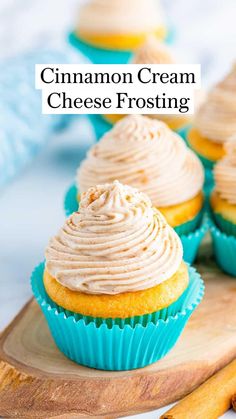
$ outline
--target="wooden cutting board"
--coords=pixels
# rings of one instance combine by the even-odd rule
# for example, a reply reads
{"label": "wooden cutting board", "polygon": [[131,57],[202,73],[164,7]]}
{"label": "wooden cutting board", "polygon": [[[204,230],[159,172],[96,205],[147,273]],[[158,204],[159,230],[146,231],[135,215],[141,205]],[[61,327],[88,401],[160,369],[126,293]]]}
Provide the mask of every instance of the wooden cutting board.
{"label": "wooden cutting board", "polygon": [[175,401],[190,392],[215,372],[236,357],[236,280],[225,275],[219,271],[208,254],[209,249],[205,247],[198,265],[206,284],[206,294],[203,301],[190,320],[183,334],[175,347],[166,358],[144,369],[122,372],[107,372],[86,368],[75,364],[58,351],[51,337],[43,316],[35,301],[31,300],[23,309],[3,333],[0,338],[0,415],[6,418],[89,418],[113,418],[154,409]]}

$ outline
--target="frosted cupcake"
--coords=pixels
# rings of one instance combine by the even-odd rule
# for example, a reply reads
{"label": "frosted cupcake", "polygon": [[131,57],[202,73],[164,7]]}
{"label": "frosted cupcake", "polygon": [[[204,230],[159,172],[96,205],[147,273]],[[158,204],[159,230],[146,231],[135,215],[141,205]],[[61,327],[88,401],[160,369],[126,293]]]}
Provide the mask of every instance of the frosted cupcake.
{"label": "frosted cupcake", "polygon": [[[168,46],[153,36],[149,36],[146,40],[135,52],[131,61],[131,63],[138,64],[176,64],[177,62],[174,57],[173,53]],[[97,140],[99,140],[116,122],[124,117],[124,115],[116,114],[109,114],[105,115],[89,115],[94,128]],[[180,115],[164,115],[159,114],[155,115],[147,115],[152,118],[164,121],[170,128],[184,135],[192,119],[192,115],[178,114]],[[203,101],[205,96],[203,91],[196,91],[195,96],[195,109],[197,109]]]}
{"label": "frosted cupcake", "polygon": [[158,360],[172,348],[193,310],[201,300],[203,293],[203,285],[199,275],[182,261],[183,252],[181,243],[177,235],[158,210],[153,207],[148,197],[134,189],[116,182],[93,187],[82,195],[79,212],[73,213],[56,236],[51,239],[46,250],[46,264],[36,269],[32,276],[33,291],[46,317],[53,336],[59,348],[68,357],[81,364],[95,368],[121,370],[142,367]]}
{"label": "frosted cupcake", "polygon": [[[136,50],[132,59],[130,63],[141,64],[153,64],[151,63],[160,64],[171,64],[175,62],[170,49],[164,43],[160,41],[154,36],[149,36],[141,46]],[[125,116],[120,114],[94,115],[90,114],[89,117],[92,123],[95,133],[97,141],[109,130],[111,129],[113,125]],[[175,116],[171,116],[171,121],[175,120]],[[165,116],[158,115],[160,120],[162,116],[165,119]],[[176,116],[177,120],[180,117]]]}
{"label": "frosted cupcake", "polygon": [[215,165],[214,170],[215,187],[213,192],[211,196],[211,207],[215,217],[216,222],[222,231],[228,234],[232,234],[236,237],[236,140],[229,142],[225,145],[226,156],[223,158]]}
{"label": "frosted cupcake", "polygon": [[213,220],[214,222],[211,227],[215,253],[216,258],[222,269],[236,277],[236,261],[235,257],[236,253],[236,139],[226,143],[225,148],[226,155],[215,165],[214,170],[215,187],[210,199]]}
{"label": "frosted cupcake", "polygon": [[78,24],[75,32],[71,37],[71,41],[94,63],[127,63],[131,55],[133,50],[139,46],[149,34],[153,34],[160,39],[165,39],[167,35],[166,27],[164,23],[161,9],[158,0],[91,0],[81,7]]}
{"label": "frosted cupcake", "polygon": [[[168,223],[181,235],[187,235],[198,230],[201,224],[204,200],[202,190],[204,175],[201,163],[197,157],[185,144],[181,137],[169,129],[165,123],[142,116],[132,115],[124,118],[115,125],[95,146],[91,148],[78,170],[77,181],[77,193],[83,192],[97,183],[111,182],[117,178],[123,183],[130,185],[148,194],[154,206],[159,209],[166,218]],[[70,211],[70,201],[66,210]],[[189,251],[193,248],[188,243]],[[197,234],[198,238],[202,235]]]}
{"label": "frosted cupcake", "polygon": [[[172,52],[167,45],[161,42],[154,36],[149,36],[146,40],[135,52],[131,62],[135,64],[175,64],[177,60],[175,60]],[[190,122],[190,117],[181,115],[150,115],[150,117],[162,120],[167,123],[170,128],[174,130],[178,130]],[[120,115],[104,115],[105,119],[113,125],[119,118],[120,120]]]}
{"label": "frosted cupcake", "polygon": [[198,155],[203,163],[205,168],[205,191],[208,196],[214,186],[214,182],[212,174],[212,169],[217,161],[223,157],[224,153],[224,144],[232,138],[236,131],[236,66],[234,66],[229,74],[210,91],[204,103],[200,108],[195,117],[193,126],[187,134],[186,137],[189,145]]}
{"label": "frosted cupcake", "polygon": [[204,103],[200,108],[196,115],[193,128],[188,132],[187,139],[191,147],[199,156],[206,167],[211,168],[217,161],[223,157],[224,153],[224,143],[230,140],[232,136],[236,133],[236,67],[235,64],[230,73],[210,91]]}

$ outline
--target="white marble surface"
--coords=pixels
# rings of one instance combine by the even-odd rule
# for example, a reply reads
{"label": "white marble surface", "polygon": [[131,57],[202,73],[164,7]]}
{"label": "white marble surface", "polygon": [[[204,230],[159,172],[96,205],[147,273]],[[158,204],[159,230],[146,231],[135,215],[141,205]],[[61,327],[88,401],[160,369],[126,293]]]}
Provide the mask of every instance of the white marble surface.
{"label": "white marble surface", "polygon": [[[93,135],[84,117],[76,119],[70,129],[60,135],[54,136],[32,165],[4,190],[0,193],[0,329],[4,328],[31,295],[29,283],[30,272],[37,263],[43,259],[43,251],[50,235],[54,234],[64,219],[62,204],[65,188],[72,182],[76,168],[87,147],[93,142]],[[236,31],[235,27],[236,5],[235,0],[206,0],[201,2],[197,0],[177,0],[173,1],[165,0],[164,4],[169,18],[174,21],[177,33],[175,48],[185,62],[202,62],[204,82],[207,87],[225,73],[235,58],[235,47]],[[0,0],[0,59],[44,45],[62,45],[68,32],[76,19],[77,7],[80,0]],[[167,408],[134,417],[149,419],[156,418]],[[229,412],[224,416],[230,418],[234,414]]]}

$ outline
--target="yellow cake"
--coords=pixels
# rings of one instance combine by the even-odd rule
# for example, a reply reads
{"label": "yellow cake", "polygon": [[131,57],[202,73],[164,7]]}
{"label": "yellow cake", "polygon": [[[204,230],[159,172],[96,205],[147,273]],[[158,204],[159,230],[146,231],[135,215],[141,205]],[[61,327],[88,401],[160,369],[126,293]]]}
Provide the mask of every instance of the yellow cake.
{"label": "yellow cake", "polygon": [[167,32],[163,19],[158,0],[91,0],[81,7],[78,24],[76,31],[77,36],[85,42],[96,47],[112,50],[132,50],[136,48],[142,43],[148,35],[152,34],[156,36],[160,39],[165,39]]}
{"label": "yellow cake", "polygon": [[223,144],[210,140],[202,136],[201,135],[199,131],[195,128],[191,128],[188,134],[188,140],[189,144],[194,151],[198,154],[214,163],[218,160],[224,156],[224,149]]}
{"label": "yellow cake", "polygon": [[168,222],[172,227],[176,227],[178,226],[194,219],[201,210],[203,206],[204,201],[204,197],[202,192],[201,192],[193,198],[182,203],[177,205],[166,207],[160,208],[161,213],[164,215]]}
{"label": "yellow cake", "polygon": [[230,203],[228,200],[221,198],[220,194],[215,191],[213,191],[213,192],[210,199],[212,210],[213,208],[214,213],[219,214],[224,218],[232,223],[236,225],[236,203]]}
{"label": "yellow cake", "polygon": [[177,272],[164,282],[154,287],[145,290],[133,292],[126,292],[115,295],[94,295],[73,291],[65,287],[59,283],[45,269],[44,276],[44,283],[47,293],[54,302],[65,309],[77,313],[87,316],[110,318],[120,318],[131,317],[151,313],[167,307],[172,303],[177,300],[179,296],[183,293],[187,286],[189,281],[186,263],[182,262]]}

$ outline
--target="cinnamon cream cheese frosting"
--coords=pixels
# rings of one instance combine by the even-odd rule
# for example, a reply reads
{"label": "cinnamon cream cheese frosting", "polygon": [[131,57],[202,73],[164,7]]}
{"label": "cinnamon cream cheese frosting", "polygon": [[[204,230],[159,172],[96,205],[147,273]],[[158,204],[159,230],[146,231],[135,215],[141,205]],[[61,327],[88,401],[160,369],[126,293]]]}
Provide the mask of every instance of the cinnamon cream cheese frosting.
{"label": "cinnamon cream cheese frosting", "polygon": [[77,183],[79,191],[84,192],[90,187],[100,183],[111,182],[116,179],[123,183],[137,188],[148,195],[154,205],[158,207],[164,207],[181,203],[193,198],[201,191],[204,179],[202,164],[196,156],[185,144],[181,137],[169,129],[167,125],[162,122],[139,115],[130,115],[120,121],[94,146],[90,150],[78,170]]}
{"label": "cinnamon cream cheese frosting", "polygon": [[144,43],[136,50],[132,59],[132,63],[137,64],[175,64],[176,62],[174,59],[170,50],[164,43],[159,41],[155,36],[149,35]]}
{"label": "cinnamon cream cheese frosting", "polygon": [[130,187],[116,181],[111,184],[107,184],[93,187],[83,194],[79,212],[73,213],[66,221],[63,227],[55,237],[51,239],[46,251],[46,269],[60,284],[73,290],[91,294],[116,294],[148,289],[168,279],[177,272],[182,260],[183,254],[182,245],[178,236],[165,220],[159,211],[152,207],[151,202],[147,196]]}
{"label": "cinnamon cream cheese frosting", "polygon": [[99,34],[132,34],[153,31],[162,24],[163,19],[159,4],[157,0],[91,0],[81,7],[78,25],[81,32]]}
{"label": "cinnamon cream cheese frosting", "polygon": [[215,191],[219,194],[221,198],[227,200],[231,204],[236,204],[236,139],[235,137],[231,142],[227,142],[225,146],[226,156],[217,163],[214,168],[215,187]]}
{"label": "cinnamon cream cheese frosting", "polygon": [[232,67],[232,71],[226,76],[226,78],[216,85],[209,93],[204,103],[200,108],[196,115],[195,126],[202,136],[217,143],[223,143],[230,140],[236,133],[236,64]]}

